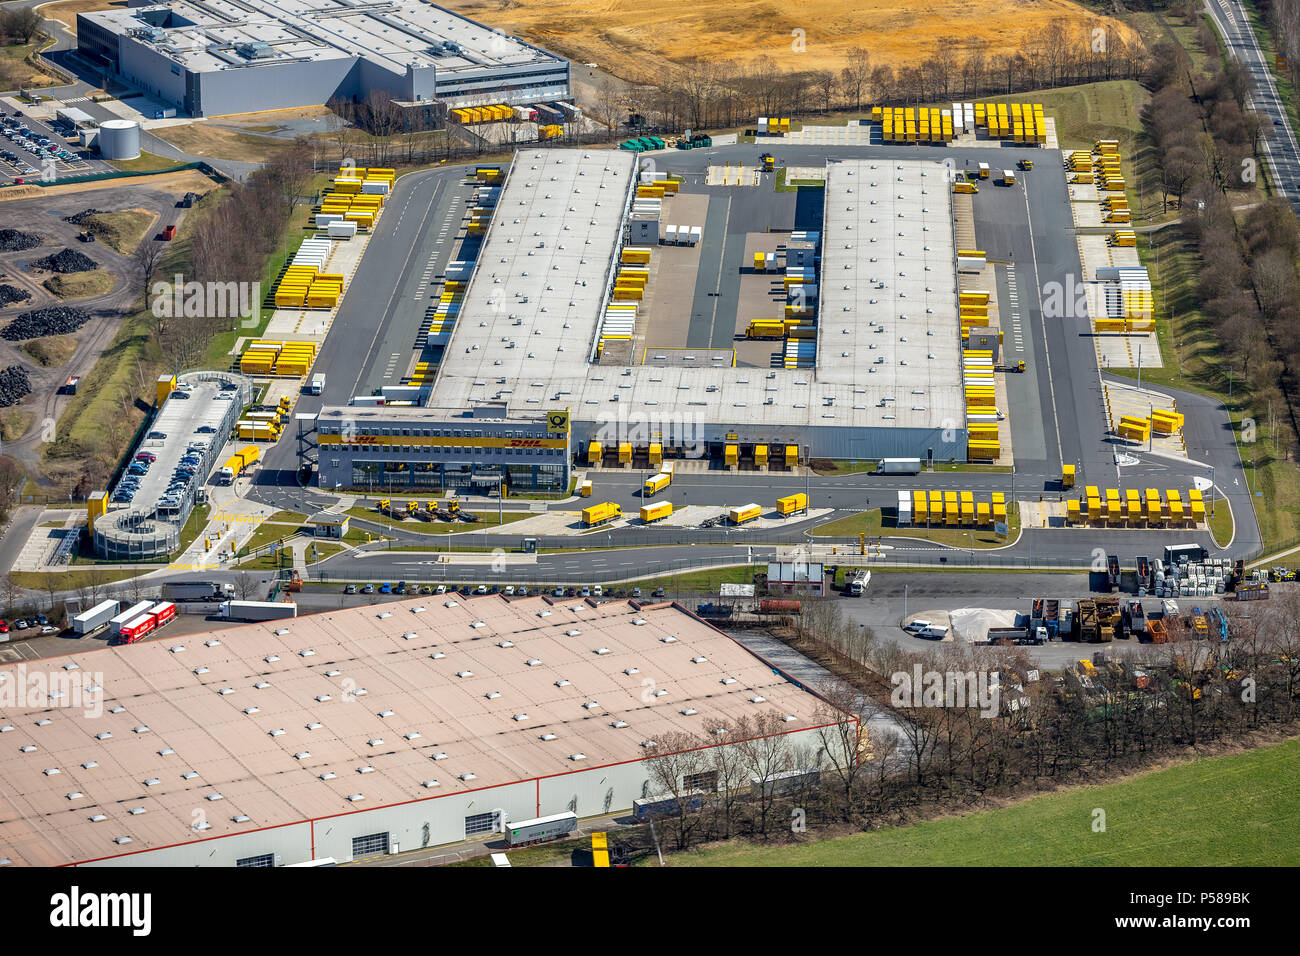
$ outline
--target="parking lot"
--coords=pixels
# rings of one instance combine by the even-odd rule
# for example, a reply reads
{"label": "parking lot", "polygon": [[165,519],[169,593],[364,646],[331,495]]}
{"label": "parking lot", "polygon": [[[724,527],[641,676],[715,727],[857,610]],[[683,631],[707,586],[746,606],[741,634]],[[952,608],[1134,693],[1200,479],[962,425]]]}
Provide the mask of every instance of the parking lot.
{"label": "parking lot", "polygon": [[225,439],[223,424],[231,401],[238,401],[238,387],[230,383],[201,380],[183,385],[171,394],[139,446],[133,460],[114,488],[109,504],[123,506],[171,520],[180,520],[189,509],[213,465]]}
{"label": "parking lot", "polygon": [[[21,110],[0,105],[0,133],[4,138],[0,143],[0,182],[6,180],[20,182],[49,177],[47,169],[51,169],[55,179],[103,171],[109,168],[104,162],[89,160],[89,151],[77,144],[76,129],[56,128],[53,124],[34,119]],[[71,132],[71,137],[64,135],[65,131]]]}

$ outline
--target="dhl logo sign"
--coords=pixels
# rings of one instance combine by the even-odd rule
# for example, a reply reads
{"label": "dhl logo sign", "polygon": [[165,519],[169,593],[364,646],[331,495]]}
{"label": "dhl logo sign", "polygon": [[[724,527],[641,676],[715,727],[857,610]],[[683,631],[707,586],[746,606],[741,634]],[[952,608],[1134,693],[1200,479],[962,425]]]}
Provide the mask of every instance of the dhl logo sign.
{"label": "dhl logo sign", "polygon": [[525,447],[538,448],[543,447],[543,439],[511,439],[507,441],[509,447]]}

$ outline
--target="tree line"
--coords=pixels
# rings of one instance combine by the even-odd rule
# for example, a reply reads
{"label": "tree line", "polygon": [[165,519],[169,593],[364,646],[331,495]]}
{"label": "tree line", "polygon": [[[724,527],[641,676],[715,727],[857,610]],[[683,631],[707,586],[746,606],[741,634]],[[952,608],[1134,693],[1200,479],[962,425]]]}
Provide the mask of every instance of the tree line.
{"label": "tree line", "polygon": [[[676,850],[737,836],[761,840],[801,839],[802,832],[872,830],[1151,767],[1166,758],[1258,743],[1265,738],[1293,733],[1300,714],[1300,596],[1289,590],[1247,615],[1229,612],[1231,644],[1203,640],[1115,651],[1090,674],[1040,671],[1022,652],[948,645],[917,651],[876,640],[851,663],[837,640],[831,646],[806,627],[796,643],[802,650],[831,651],[837,679],[822,687],[811,723],[817,727],[795,744],[776,712],[656,739],[647,765],[646,798],[668,798],[654,835]],[[1000,700],[997,717],[985,716],[978,703],[962,706],[896,706],[890,703],[891,674],[913,673],[918,664],[923,672],[999,674]],[[650,846],[647,833],[631,837],[635,844]],[[873,731],[865,738],[858,733],[870,720]],[[818,767],[821,778],[797,772]],[[782,773],[781,784],[761,785]]]}
{"label": "tree line", "polygon": [[[1147,82],[1153,93],[1145,118],[1159,164],[1165,201],[1181,208],[1180,234],[1197,254],[1196,299],[1226,357],[1234,382],[1243,387],[1247,415],[1262,416],[1272,407],[1278,415],[1290,414],[1290,403],[1300,365],[1300,279],[1295,268],[1300,255],[1300,226],[1286,200],[1276,197],[1234,208],[1233,190],[1252,189],[1263,174],[1256,157],[1262,138],[1273,131],[1265,118],[1247,107],[1252,85],[1248,72],[1236,58],[1223,63],[1215,55],[1203,71],[1194,71],[1184,50],[1171,43],[1156,44]],[[1206,50],[1217,52],[1217,40],[1209,27],[1202,23],[1200,41]]]}
{"label": "tree line", "polygon": [[694,59],[671,71],[665,79],[651,81],[628,95],[634,112],[648,117],[655,125],[671,129],[729,127],[752,122],[752,117],[795,115],[844,109],[858,111],[866,105],[934,104],[1108,80],[1140,78],[1147,56],[1140,40],[1125,38],[1099,20],[1086,26],[1057,18],[1019,50],[992,52],[984,39],[939,38],[930,57],[908,65],[874,64],[867,48],[851,48],[841,69],[784,70],[768,55],[745,62]]}

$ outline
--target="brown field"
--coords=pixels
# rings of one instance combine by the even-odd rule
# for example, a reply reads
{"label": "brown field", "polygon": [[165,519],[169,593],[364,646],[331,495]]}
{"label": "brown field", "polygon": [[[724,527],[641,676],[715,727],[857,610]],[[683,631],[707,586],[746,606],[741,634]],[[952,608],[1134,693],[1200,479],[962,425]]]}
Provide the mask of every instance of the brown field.
{"label": "brown field", "polygon": [[266,162],[274,153],[287,149],[288,141],[229,130],[204,122],[154,129],[153,134],[171,143],[183,151],[195,156],[261,163]]}
{"label": "brown field", "polygon": [[[633,0],[527,0],[443,0],[442,5],[584,63],[591,62],[625,79],[648,81],[668,62],[682,63],[692,59],[745,61],[766,54],[785,70],[841,69],[852,47],[868,49],[873,65],[905,66],[931,57],[942,40],[957,44],[959,62],[973,40],[987,41],[989,54],[1028,47],[1053,20],[1064,19],[1082,44],[1091,38],[1092,27],[1101,26],[1130,39],[1134,33],[1127,27],[1066,0],[970,0],[961,4],[906,0],[878,0],[870,5],[846,0],[733,0],[725,4],[704,4],[688,0],[665,0],[650,4]],[[791,49],[794,30],[805,30],[805,53]]]}
{"label": "brown field", "polygon": [[75,34],[76,30],[76,14],[105,10],[127,8],[126,0],[57,0],[57,2],[44,4],[37,8],[43,16],[61,21]]}

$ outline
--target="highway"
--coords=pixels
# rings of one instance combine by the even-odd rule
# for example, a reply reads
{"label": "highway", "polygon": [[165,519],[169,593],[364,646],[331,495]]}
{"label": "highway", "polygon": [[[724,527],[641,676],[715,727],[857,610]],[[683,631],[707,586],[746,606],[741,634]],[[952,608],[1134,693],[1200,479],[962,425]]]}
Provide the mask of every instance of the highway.
{"label": "highway", "polygon": [[1265,115],[1268,121],[1261,131],[1260,146],[1273,173],[1276,190],[1290,201],[1295,210],[1300,214],[1300,148],[1287,111],[1279,94],[1271,68],[1262,51],[1243,5],[1237,0],[1206,0],[1205,9],[1213,19],[1231,54],[1244,64],[1253,82],[1253,89],[1247,100],[1246,106]]}

